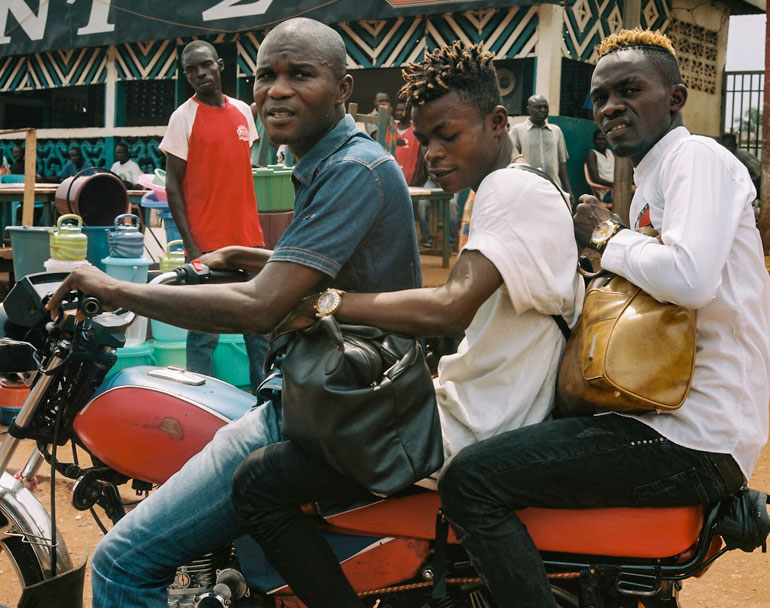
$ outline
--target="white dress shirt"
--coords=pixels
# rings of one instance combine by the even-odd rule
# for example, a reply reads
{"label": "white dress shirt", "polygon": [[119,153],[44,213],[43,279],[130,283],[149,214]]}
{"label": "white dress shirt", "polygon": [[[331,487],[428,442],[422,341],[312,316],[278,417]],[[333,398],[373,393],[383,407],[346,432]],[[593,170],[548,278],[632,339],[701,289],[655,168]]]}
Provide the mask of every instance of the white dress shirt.
{"label": "white dress shirt", "polygon": [[695,368],[690,392],[683,406],[674,412],[635,416],[673,442],[691,449],[731,454],[748,480],[768,436],[768,404],[770,389],[770,282],[751,205],[756,194],[746,168],[727,150],[709,138],[691,135],[685,127],[676,128],[667,134],[645,156],[635,170],[636,190],[629,215],[633,229],[649,224],[661,233],[663,243],[628,229],[620,232],[606,246],[601,266],[624,277],[660,301],[669,301],[698,311]]}

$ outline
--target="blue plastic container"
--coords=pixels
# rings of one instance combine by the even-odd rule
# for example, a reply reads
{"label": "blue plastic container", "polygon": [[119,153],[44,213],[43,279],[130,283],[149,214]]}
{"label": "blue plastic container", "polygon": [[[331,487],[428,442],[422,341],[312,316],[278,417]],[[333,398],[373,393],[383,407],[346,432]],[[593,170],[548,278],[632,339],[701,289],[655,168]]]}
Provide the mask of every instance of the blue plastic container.
{"label": "blue plastic container", "polygon": [[21,407],[9,407],[5,406],[0,408],[0,424],[9,426],[13,420],[21,409]]}
{"label": "blue plastic container", "polygon": [[137,258],[124,258],[108,256],[101,260],[105,272],[109,275],[117,279],[136,283],[146,283],[148,272],[148,268],[152,261],[141,257]]}
{"label": "blue plastic container", "polygon": [[109,245],[107,239],[107,230],[111,230],[113,226],[83,226],[82,231],[88,236],[88,246],[86,258],[92,264],[101,270],[105,271],[107,270],[102,260],[110,255]]}
{"label": "blue plastic container", "polygon": [[17,281],[28,274],[44,272],[45,268],[44,264],[49,257],[49,243],[50,239],[48,227],[12,226],[7,226],[6,230],[10,235],[13,259],[14,274]]}

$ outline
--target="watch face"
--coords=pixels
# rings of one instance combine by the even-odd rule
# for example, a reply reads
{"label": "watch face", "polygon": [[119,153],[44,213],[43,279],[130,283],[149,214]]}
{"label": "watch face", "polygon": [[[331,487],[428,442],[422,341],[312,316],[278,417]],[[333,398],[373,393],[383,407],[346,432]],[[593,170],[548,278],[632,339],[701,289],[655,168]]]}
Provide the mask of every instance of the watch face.
{"label": "watch face", "polygon": [[326,291],[318,298],[317,305],[318,314],[325,315],[333,313],[339,306],[342,297],[336,292],[332,291]]}
{"label": "watch face", "polygon": [[615,224],[608,219],[597,226],[594,230],[591,237],[591,241],[595,243],[600,243],[607,239],[611,235],[614,228]]}

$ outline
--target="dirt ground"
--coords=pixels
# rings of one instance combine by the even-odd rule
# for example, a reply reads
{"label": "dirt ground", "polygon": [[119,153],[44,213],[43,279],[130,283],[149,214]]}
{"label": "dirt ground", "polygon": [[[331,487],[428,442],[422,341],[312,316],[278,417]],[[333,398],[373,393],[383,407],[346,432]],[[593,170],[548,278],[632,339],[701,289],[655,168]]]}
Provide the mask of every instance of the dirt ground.
{"label": "dirt ground", "polygon": [[[770,553],[763,554],[759,551],[749,554],[734,550],[722,557],[700,579],[691,579],[685,582],[681,603],[684,608],[770,608]],[[103,535],[89,513],[76,511],[71,504],[72,481],[58,478],[56,484],[57,508],[57,524],[73,557],[73,562],[78,563],[92,552]],[[5,604],[12,606],[19,592],[9,559],[0,552],[0,605]],[[770,447],[765,447],[750,484],[754,488],[770,492]],[[35,495],[47,509],[50,499],[50,479],[46,472],[41,471]],[[13,468],[21,468],[32,449],[31,442],[25,442],[14,455]],[[90,572],[86,576],[85,608],[90,607]],[[129,489],[123,492],[124,500],[128,502],[137,499]],[[5,427],[0,427],[0,433],[5,432]]]}

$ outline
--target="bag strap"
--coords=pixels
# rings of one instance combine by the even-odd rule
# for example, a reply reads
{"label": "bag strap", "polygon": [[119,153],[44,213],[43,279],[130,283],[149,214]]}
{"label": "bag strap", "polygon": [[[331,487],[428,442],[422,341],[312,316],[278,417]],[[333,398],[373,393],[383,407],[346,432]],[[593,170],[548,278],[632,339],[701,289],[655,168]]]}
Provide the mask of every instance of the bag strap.
{"label": "bag strap", "polygon": [[564,336],[568,340],[571,334],[571,329],[562,315],[551,315],[554,320]]}
{"label": "bag strap", "polygon": [[548,174],[540,170],[525,164],[512,164],[511,167],[520,169],[535,174],[548,181],[555,187],[568,209],[572,216],[572,206],[564,195],[563,191]]}

